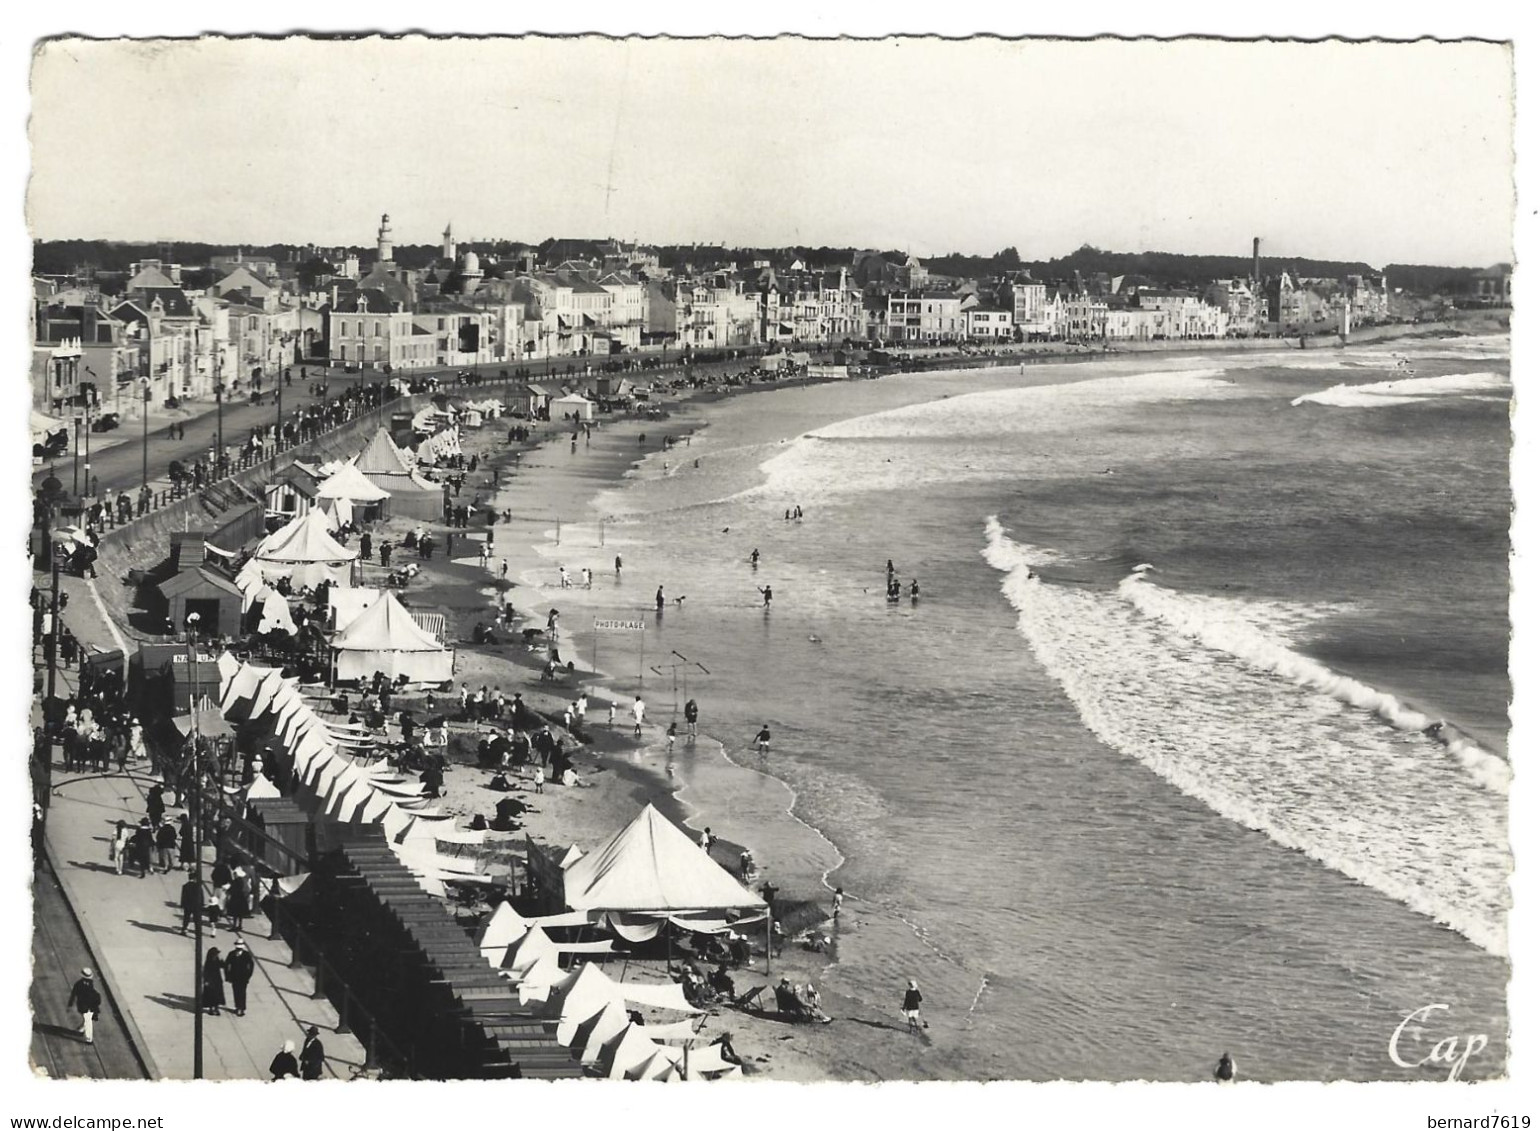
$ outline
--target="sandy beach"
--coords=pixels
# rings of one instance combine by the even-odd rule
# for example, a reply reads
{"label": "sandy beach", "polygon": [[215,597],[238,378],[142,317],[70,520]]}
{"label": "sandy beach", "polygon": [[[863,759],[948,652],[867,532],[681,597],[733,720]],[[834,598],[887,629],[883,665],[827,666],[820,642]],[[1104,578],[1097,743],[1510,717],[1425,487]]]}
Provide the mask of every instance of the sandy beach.
{"label": "sandy beach", "polygon": [[[576,452],[560,422],[540,425],[541,433],[523,445],[507,440],[508,421],[495,421],[461,436],[465,458],[478,457],[478,469],[467,478],[460,500],[491,499],[510,520],[462,531],[431,523],[432,536],[448,551],[427,561],[403,596],[410,606],[445,612],[451,638],[459,639],[455,683],[516,694],[547,723],[573,757],[580,784],[572,788],[549,782],[538,796],[529,776],[516,780],[514,794],[530,806],[517,833],[488,832],[483,858],[489,872],[505,879],[510,860],[522,857],[526,834],[539,843],[593,849],[651,803],[694,836],[714,818],[694,811],[668,773],[664,719],[656,712],[634,738],[629,695],[608,692],[605,672],[594,670],[590,656],[577,657],[570,632],[558,627],[557,644],[563,660],[573,659],[576,671],[545,682],[540,675],[548,655],[544,632],[526,644],[523,629],[545,629],[548,610],[561,604],[559,581],[543,548],[556,539],[558,521],[569,545],[579,529],[593,543],[588,504],[600,490],[617,485],[639,458],[662,447],[665,436],[682,437],[704,425],[704,405],[723,396],[717,391],[692,401],[680,398],[667,404],[667,420],[620,416],[602,418]],[[729,1031],[749,1074],[796,1081],[872,1077],[869,1072],[841,1073],[839,1047],[852,1036],[841,1022],[824,1026],[791,1024],[734,1009],[713,1007],[701,1034],[705,1041]],[[440,805],[464,830],[478,812],[490,819],[500,794],[487,787],[493,773],[475,767],[475,743],[486,726],[460,720],[457,699],[450,710],[450,761]],[[821,982],[832,955],[815,953],[790,936],[767,979],[762,935],[756,935],[753,965],[732,971],[738,992],[787,977],[794,983]],[[628,978],[645,981],[666,978],[661,961],[610,959],[610,969],[626,964]],[[582,689],[589,693],[587,724],[578,735],[562,726],[563,713]],[[725,867],[735,871],[742,845],[719,835],[712,855]],[[393,519],[377,526],[373,539],[399,541],[415,523]],[[821,931],[858,930],[860,915],[847,904],[838,927],[825,920]],[[828,911],[830,891],[811,891],[804,882],[777,899],[820,897]],[[511,631],[496,625],[497,608],[511,602],[520,618]],[[613,571],[613,555],[591,544],[583,549],[597,575],[601,557]],[[477,624],[492,626],[497,643],[470,644]],[[384,571],[377,563],[365,567],[365,585],[382,582]],[[824,1009],[837,1018],[843,1013],[839,1000],[825,993]],[[484,569],[478,551],[490,532],[493,555]],[[719,744],[702,734],[696,744],[723,759]],[[755,883],[780,880],[771,862]],[[614,726],[607,722],[611,700],[616,705]],[[899,1029],[896,1001],[891,1021]]]}

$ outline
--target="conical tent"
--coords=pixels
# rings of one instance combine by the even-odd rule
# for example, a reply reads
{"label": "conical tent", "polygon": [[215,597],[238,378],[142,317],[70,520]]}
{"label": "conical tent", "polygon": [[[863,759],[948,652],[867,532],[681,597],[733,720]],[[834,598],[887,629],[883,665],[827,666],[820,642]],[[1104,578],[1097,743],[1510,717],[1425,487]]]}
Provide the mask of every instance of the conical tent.
{"label": "conical tent", "polygon": [[405,476],[412,470],[385,429],[381,427],[351,463],[367,478],[376,475]]}
{"label": "conical tent", "polygon": [[355,502],[376,502],[389,497],[389,492],[370,481],[355,464],[344,464],[342,468],[318,485],[316,492],[317,497],[324,499],[343,499]]}
{"label": "conical tent", "polygon": [[336,676],[341,679],[367,679],[380,672],[393,679],[403,674],[411,681],[440,683],[452,678],[453,653],[417,624],[393,594],[387,592],[334,636],[332,645],[336,658]]}
{"label": "conical tent", "polygon": [[311,586],[327,580],[343,585],[348,585],[350,564],[358,557],[357,551],[341,545],[329,533],[327,516],[317,509],[313,509],[269,535],[258,546],[253,556],[265,577],[287,576],[295,586]]}
{"label": "conical tent", "polygon": [[613,910],[667,914],[690,911],[723,910],[765,907],[763,898],[747,889],[650,804],[602,848],[574,862],[565,872],[566,905],[575,910]]}
{"label": "conical tent", "polygon": [[364,478],[390,494],[390,511],[395,517],[437,520],[443,513],[443,489],[415,476],[412,466],[384,429],[380,429],[360,453],[351,461]]}

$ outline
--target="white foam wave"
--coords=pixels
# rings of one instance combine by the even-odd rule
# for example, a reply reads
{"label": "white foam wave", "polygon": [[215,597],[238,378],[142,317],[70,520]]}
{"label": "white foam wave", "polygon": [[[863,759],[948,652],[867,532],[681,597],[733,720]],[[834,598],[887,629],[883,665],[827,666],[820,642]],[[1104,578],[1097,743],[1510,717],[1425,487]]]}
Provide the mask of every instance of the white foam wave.
{"label": "white foam wave", "polygon": [[[1426,732],[1440,721],[1409,707],[1390,694],[1346,676],[1275,641],[1240,617],[1228,616],[1208,603],[1162,588],[1135,574],[1122,583],[1118,592],[1144,615],[1162,620],[1181,633],[1260,668],[1319,691],[1372,714],[1404,732]],[[1513,775],[1508,762],[1446,726],[1441,726],[1436,734],[1427,737],[1447,751],[1480,785],[1506,795]]]}
{"label": "white foam wave", "polygon": [[1061,686],[1089,730],[1109,747],[1135,759],[1178,789],[1226,817],[1375,889],[1458,931],[1491,953],[1505,954],[1510,858],[1506,851],[1506,797],[1480,786],[1447,759],[1426,757],[1427,740],[1419,734],[1384,726],[1309,685],[1285,680],[1174,630],[1166,620],[1147,617],[1122,595],[1047,583],[1032,568],[1042,552],[1016,543],[992,517],[981,553],[1004,574],[1001,591],[1018,612],[1018,629],[1043,667]]}
{"label": "white foam wave", "polygon": [[1403,379],[1361,384],[1340,384],[1320,392],[1304,395],[1291,402],[1294,407],[1309,403],[1335,407],[1380,407],[1418,403],[1432,397],[1489,393],[1512,388],[1507,378],[1491,371]]}

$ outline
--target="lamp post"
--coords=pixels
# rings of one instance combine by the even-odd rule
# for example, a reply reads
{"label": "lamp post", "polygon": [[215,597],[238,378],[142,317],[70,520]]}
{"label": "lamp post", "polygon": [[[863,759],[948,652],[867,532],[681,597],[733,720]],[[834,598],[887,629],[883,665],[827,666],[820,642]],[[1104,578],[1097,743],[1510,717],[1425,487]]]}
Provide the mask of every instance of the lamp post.
{"label": "lamp post", "polygon": [[216,356],[216,372],[214,384],[214,392],[216,400],[216,468],[224,469],[224,452],[222,420],[223,394],[224,390],[221,378],[218,372],[217,355]]}
{"label": "lamp post", "polygon": [[147,489],[148,481],[148,417],[151,394],[151,382],[147,376],[140,376],[142,398],[141,402],[142,412],[142,487]]}
{"label": "lamp post", "polygon": [[73,430],[72,471],[72,494],[78,497],[79,493],[80,432],[80,418],[77,414],[72,420]]}
{"label": "lamp post", "polygon": [[[202,762],[196,705],[197,673],[197,628],[200,616],[196,611],[187,615],[189,659],[188,688],[191,753],[191,792],[189,810],[193,831],[193,877],[201,897],[203,890],[203,867]],[[203,1079],[203,962],[204,914],[201,905],[195,918],[194,945],[194,1026],[193,1079]]]}

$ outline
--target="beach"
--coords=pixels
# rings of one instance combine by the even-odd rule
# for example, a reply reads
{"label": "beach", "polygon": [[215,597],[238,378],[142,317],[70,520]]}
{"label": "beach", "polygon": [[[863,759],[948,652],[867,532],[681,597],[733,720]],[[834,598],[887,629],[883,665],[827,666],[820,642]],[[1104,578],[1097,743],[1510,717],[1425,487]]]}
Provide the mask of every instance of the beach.
{"label": "beach", "polygon": [[[730,1012],[713,1018],[770,1078],[1202,1079],[1222,1041],[1260,1078],[1401,1078],[1382,1053],[1390,1030],[1429,993],[1451,1003],[1474,1032],[1504,1033],[1504,806],[1452,750],[1356,704],[1329,679],[1345,679],[1436,715],[1499,762],[1505,757],[1501,671],[1501,496],[1465,501],[1468,523],[1452,532],[1417,446],[1457,440],[1475,493],[1494,489],[1503,387],[1481,388],[1506,345],[1420,345],[1447,396],[1371,409],[1293,408],[1291,400],[1384,381],[1389,353],[1125,358],[765,390],[704,405],[670,402],[668,420],[606,419],[576,449],[560,430],[501,477],[491,570],[466,549],[408,600],[455,611],[460,640],[489,612],[506,556],[510,599],[532,628],[559,610],[559,649],[589,688],[593,746],[576,760],[582,787],[547,787],[525,828],[544,843],[593,847],[651,801],[694,833],[709,824],[726,867],[746,845],[785,900],[829,902],[835,884],[847,894],[826,955],[789,942],[774,975],[818,982],[833,1026],[787,1026]],[[539,683],[544,654],[519,643],[491,650],[461,647],[456,681],[514,689],[557,721],[576,688]],[[1344,425],[1369,476],[1335,478],[1308,461],[1288,471],[1275,454],[1282,421],[1313,434]],[[1445,574],[1399,569],[1391,556],[1409,490],[1429,560],[1459,554],[1466,593],[1425,592]],[[689,697],[702,704],[701,738],[678,744],[670,777],[663,730]],[[468,817],[494,801],[476,772],[451,773],[446,804]],[[907,1034],[897,1008],[909,976],[926,990],[931,1029]],[[922,584],[921,601],[881,601],[885,559]],[[1212,508],[1228,561],[1218,573],[1203,548],[1207,516]],[[499,427],[467,434],[466,452],[508,451]],[[626,706],[639,691],[649,704],[644,739],[633,745]],[[1434,843],[1399,831],[1414,809],[1440,831]],[[593,570],[593,589],[559,587],[560,567]],[[594,631],[594,619],[642,619],[642,634]],[[1167,507],[1180,507],[1197,535],[1176,541]],[[1253,1022],[1270,1000],[1290,1003],[1266,1032]],[[776,738],[762,759],[751,738],[766,723]],[[1500,1074],[1501,1051],[1466,1073]],[[608,696],[619,703],[616,731],[604,724]],[[1304,551],[1284,536],[1343,547]],[[1338,566],[1323,574],[1313,559],[1331,551]],[[1408,441],[1409,419],[1432,435]]]}

